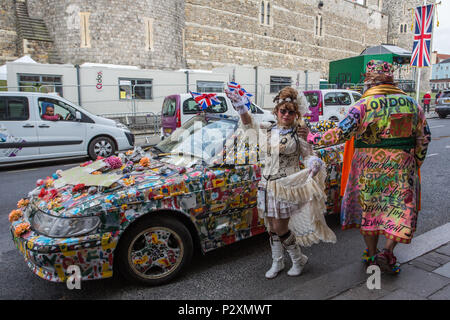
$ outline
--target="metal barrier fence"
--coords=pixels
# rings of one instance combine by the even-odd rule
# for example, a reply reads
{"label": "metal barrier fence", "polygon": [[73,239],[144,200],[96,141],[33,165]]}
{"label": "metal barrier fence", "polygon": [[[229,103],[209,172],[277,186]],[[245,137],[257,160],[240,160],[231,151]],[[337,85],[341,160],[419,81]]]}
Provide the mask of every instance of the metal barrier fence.
{"label": "metal barrier fence", "polygon": [[100,116],[117,121],[127,126],[133,133],[138,134],[147,134],[158,135],[160,132],[161,117],[161,113],[156,114],[152,112],[139,112],[135,113],[127,113],[105,114],[98,114]]}

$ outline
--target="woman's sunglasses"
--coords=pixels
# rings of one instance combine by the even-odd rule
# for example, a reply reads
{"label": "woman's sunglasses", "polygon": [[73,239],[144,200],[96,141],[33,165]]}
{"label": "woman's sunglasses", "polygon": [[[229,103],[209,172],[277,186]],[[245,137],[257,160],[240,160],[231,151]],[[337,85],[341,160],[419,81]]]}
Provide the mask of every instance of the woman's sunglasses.
{"label": "woman's sunglasses", "polygon": [[287,112],[289,116],[295,115],[296,113],[295,111],[291,110],[284,109],[280,109],[279,112],[283,115],[285,115]]}

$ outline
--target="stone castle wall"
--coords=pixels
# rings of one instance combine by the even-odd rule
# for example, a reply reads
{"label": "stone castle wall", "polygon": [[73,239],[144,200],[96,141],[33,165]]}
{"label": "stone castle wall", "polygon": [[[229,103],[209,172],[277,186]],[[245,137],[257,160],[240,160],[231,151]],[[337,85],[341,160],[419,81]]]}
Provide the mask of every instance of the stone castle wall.
{"label": "stone castle wall", "polygon": [[2,0],[0,3],[0,65],[3,65],[5,62],[17,59],[17,36],[18,38],[16,27],[15,9],[14,0]]}
{"label": "stone castle wall", "polygon": [[[192,68],[209,69],[234,64],[269,67],[269,68],[304,69],[320,71],[323,76],[328,77],[328,65],[330,61],[358,55],[368,46],[378,45],[387,41],[388,16],[381,13],[376,1],[369,1],[370,9],[366,7],[344,0],[325,1],[322,10],[317,7],[318,1],[308,0],[270,0],[273,23],[269,26],[260,24],[260,9],[261,1],[253,0],[244,1],[232,0],[225,2],[218,0],[186,0],[186,37],[185,42],[188,66]],[[315,36],[315,22],[318,15],[322,16],[323,36]]]}
{"label": "stone castle wall", "polygon": [[[42,0],[28,0],[28,7],[29,15],[44,19],[50,33],[53,37],[58,54],[64,63],[80,64],[84,62],[89,62],[128,65],[137,65],[144,68],[175,69],[185,66],[182,50],[182,31],[184,27],[184,1],[180,0],[99,0],[95,1],[81,0],[64,1]],[[82,48],[81,41],[81,29],[80,12],[89,12],[89,33],[90,45]],[[153,50],[149,50],[146,28],[146,18],[154,19],[153,26]]]}

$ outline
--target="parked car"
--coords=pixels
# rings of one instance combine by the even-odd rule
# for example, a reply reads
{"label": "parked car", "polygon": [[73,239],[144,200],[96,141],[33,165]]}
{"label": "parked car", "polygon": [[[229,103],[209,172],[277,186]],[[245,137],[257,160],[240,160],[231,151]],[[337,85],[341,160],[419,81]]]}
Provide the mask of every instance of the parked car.
{"label": "parked car", "polygon": [[316,122],[322,120],[328,120],[338,122],[344,118],[350,107],[352,105],[361,98],[361,94],[355,91],[339,89],[328,89],[324,90],[313,90],[303,91],[310,105],[310,112],[304,116],[311,122]]}
{"label": "parked car", "polygon": [[[185,122],[200,112],[199,107],[193,98],[190,94],[184,93],[186,94],[176,94],[165,97],[162,108],[161,117],[161,138],[162,140],[168,136],[178,128],[182,126]],[[207,109],[207,113],[219,114],[231,116],[235,116],[238,115],[232,106],[231,102],[225,93],[217,93],[217,97],[222,104],[213,106]],[[270,112],[252,103],[250,109],[253,116],[257,121],[275,121],[274,115]]]}
{"label": "parked car", "polygon": [[[134,146],[134,135],[123,125],[112,120],[100,117],[92,114],[78,106],[56,95],[39,93],[23,92],[0,92],[0,163],[4,163],[74,156],[88,155],[94,160],[98,156],[107,157],[119,150],[125,150]],[[53,116],[46,114],[53,108]]]}
{"label": "parked car", "polygon": [[[18,208],[10,213],[11,229],[13,240],[33,272],[41,278],[55,282],[61,282],[67,279],[69,266],[75,265],[80,268],[82,280],[112,277],[114,264],[126,278],[149,285],[156,285],[168,282],[183,271],[191,259],[197,247],[204,253],[265,232],[264,221],[257,216],[257,185],[261,177],[261,167],[257,162],[251,163],[247,158],[248,145],[237,140],[238,117],[201,114],[189,120],[169,137],[147,152],[139,148],[106,159],[89,162],[62,172],[57,172],[48,179],[37,181],[37,187],[29,193],[28,197],[19,201]],[[327,163],[327,214],[339,213],[339,185],[343,148],[342,144],[317,150],[318,155]],[[245,160],[223,164],[224,147],[229,141],[236,142],[236,158]],[[185,134],[183,141],[178,139],[179,134]]]}
{"label": "parked car", "polygon": [[435,112],[437,113],[440,118],[446,118],[446,116],[450,114],[450,90],[447,90],[442,92],[442,94],[439,98],[436,103]]}

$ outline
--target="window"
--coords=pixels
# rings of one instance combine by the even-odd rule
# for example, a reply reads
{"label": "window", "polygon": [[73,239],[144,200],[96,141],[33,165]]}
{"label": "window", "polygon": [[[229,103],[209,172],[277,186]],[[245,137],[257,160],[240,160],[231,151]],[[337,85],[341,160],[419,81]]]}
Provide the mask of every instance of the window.
{"label": "window", "polygon": [[58,75],[46,75],[24,74],[18,74],[19,83],[20,91],[31,92],[39,91],[44,93],[55,92],[62,96],[63,96],[62,81],[62,76]]}
{"label": "window", "polygon": [[283,88],[287,86],[291,86],[292,84],[292,79],[291,77],[287,77],[271,76],[270,79],[270,93],[277,93]]}
{"label": "window", "polygon": [[272,20],[271,9],[272,9],[270,0],[260,1],[260,24],[262,25],[271,26],[272,24]]}
{"label": "window", "polygon": [[262,110],[252,103],[251,103],[250,107],[251,113],[261,114],[265,114],[264,113]]}
{"label": "window", "polygon": [[[183,113],[186,114],[195,114],[199,112],[200,108],[193,98],[189,98],[183,102]],[[214,113],[223,113],[227,111],[227,105],[226,101],[224,97],[219,96],[217,97],[221,103],[220,105],[210,106],[207,110],[207,112]]]}
{"label": "window", "polygon": [[265,1],[261,1],[260,12],[260,17],[261,15],[260,22],[262,24],[264,24],[265,18]]}
{"label": "window", "polygon": [[351,103],[351,99],[349,94],[345,92],[330,92],[332,93],[327,93],[324,98],[325,105],[329,106],[338,105],[350,105]]}
{"label": "window", "polygon": [[28,99],[24,97],[0,97],[0,120],[9,121],[21,121],[29,119],[29,108]]}
{"label": "window", "polygon": [[154,47],[153,30],[153,23],[154,19],[152,18],[144,18],[145,26],[146,41],[145,43],[146,45],[145,50],[148,51],[154,51]]}
{"label": "window", "polygon": [[318,105],[319,101],[319,93],[317,92],[308,92],[304,93],[307,100],[311,108],[312,107],[316,107]]}
{"label": "window", "polygon": [[197,81],[197,92],[201,93],[210,92],[223,92],[224,83],[223,82],[207,81]]}
{"label": "window", "polygon": [[162,115],[171,117],[175,115],[176,109],[176,99],[166,99],[164,102],[163,106]]}
{"label": "window", "polygon": [[119,78],[119,98],[122,100],[132,99],[145,100],[149,100],[153,99],[152,90],[152,79],[133,79]]}
{"label": "window", "polygon": [[315,36],[320,37],[324,36],[323,35],[323,26],[322,17],[321,15],[317,15],[315,19]]}
{"label": "window", "polygon": [[54,111],[54,115],[62,115],[60,120],[71,121],[76,121],[76,109],[62,101],[54,99],[46,98],[39,98],[38,102],[39,110],[39,114],[41,118],[46,112],[47,107],[53,107]]}
{"label": "window", "polygon": [[80,47],[83,48],[90,48],[91,46],[90,40],[89,25],[89,21],[90,13],[88,12],[81,12],[79,13],[80,17],[80,26],[81,42]]}
{"label": "window", "polygon": [[359,100],[359,98],[360,100],[362,96],[360,94],[352,93],[353,99],[354,97],[355,102]]}

